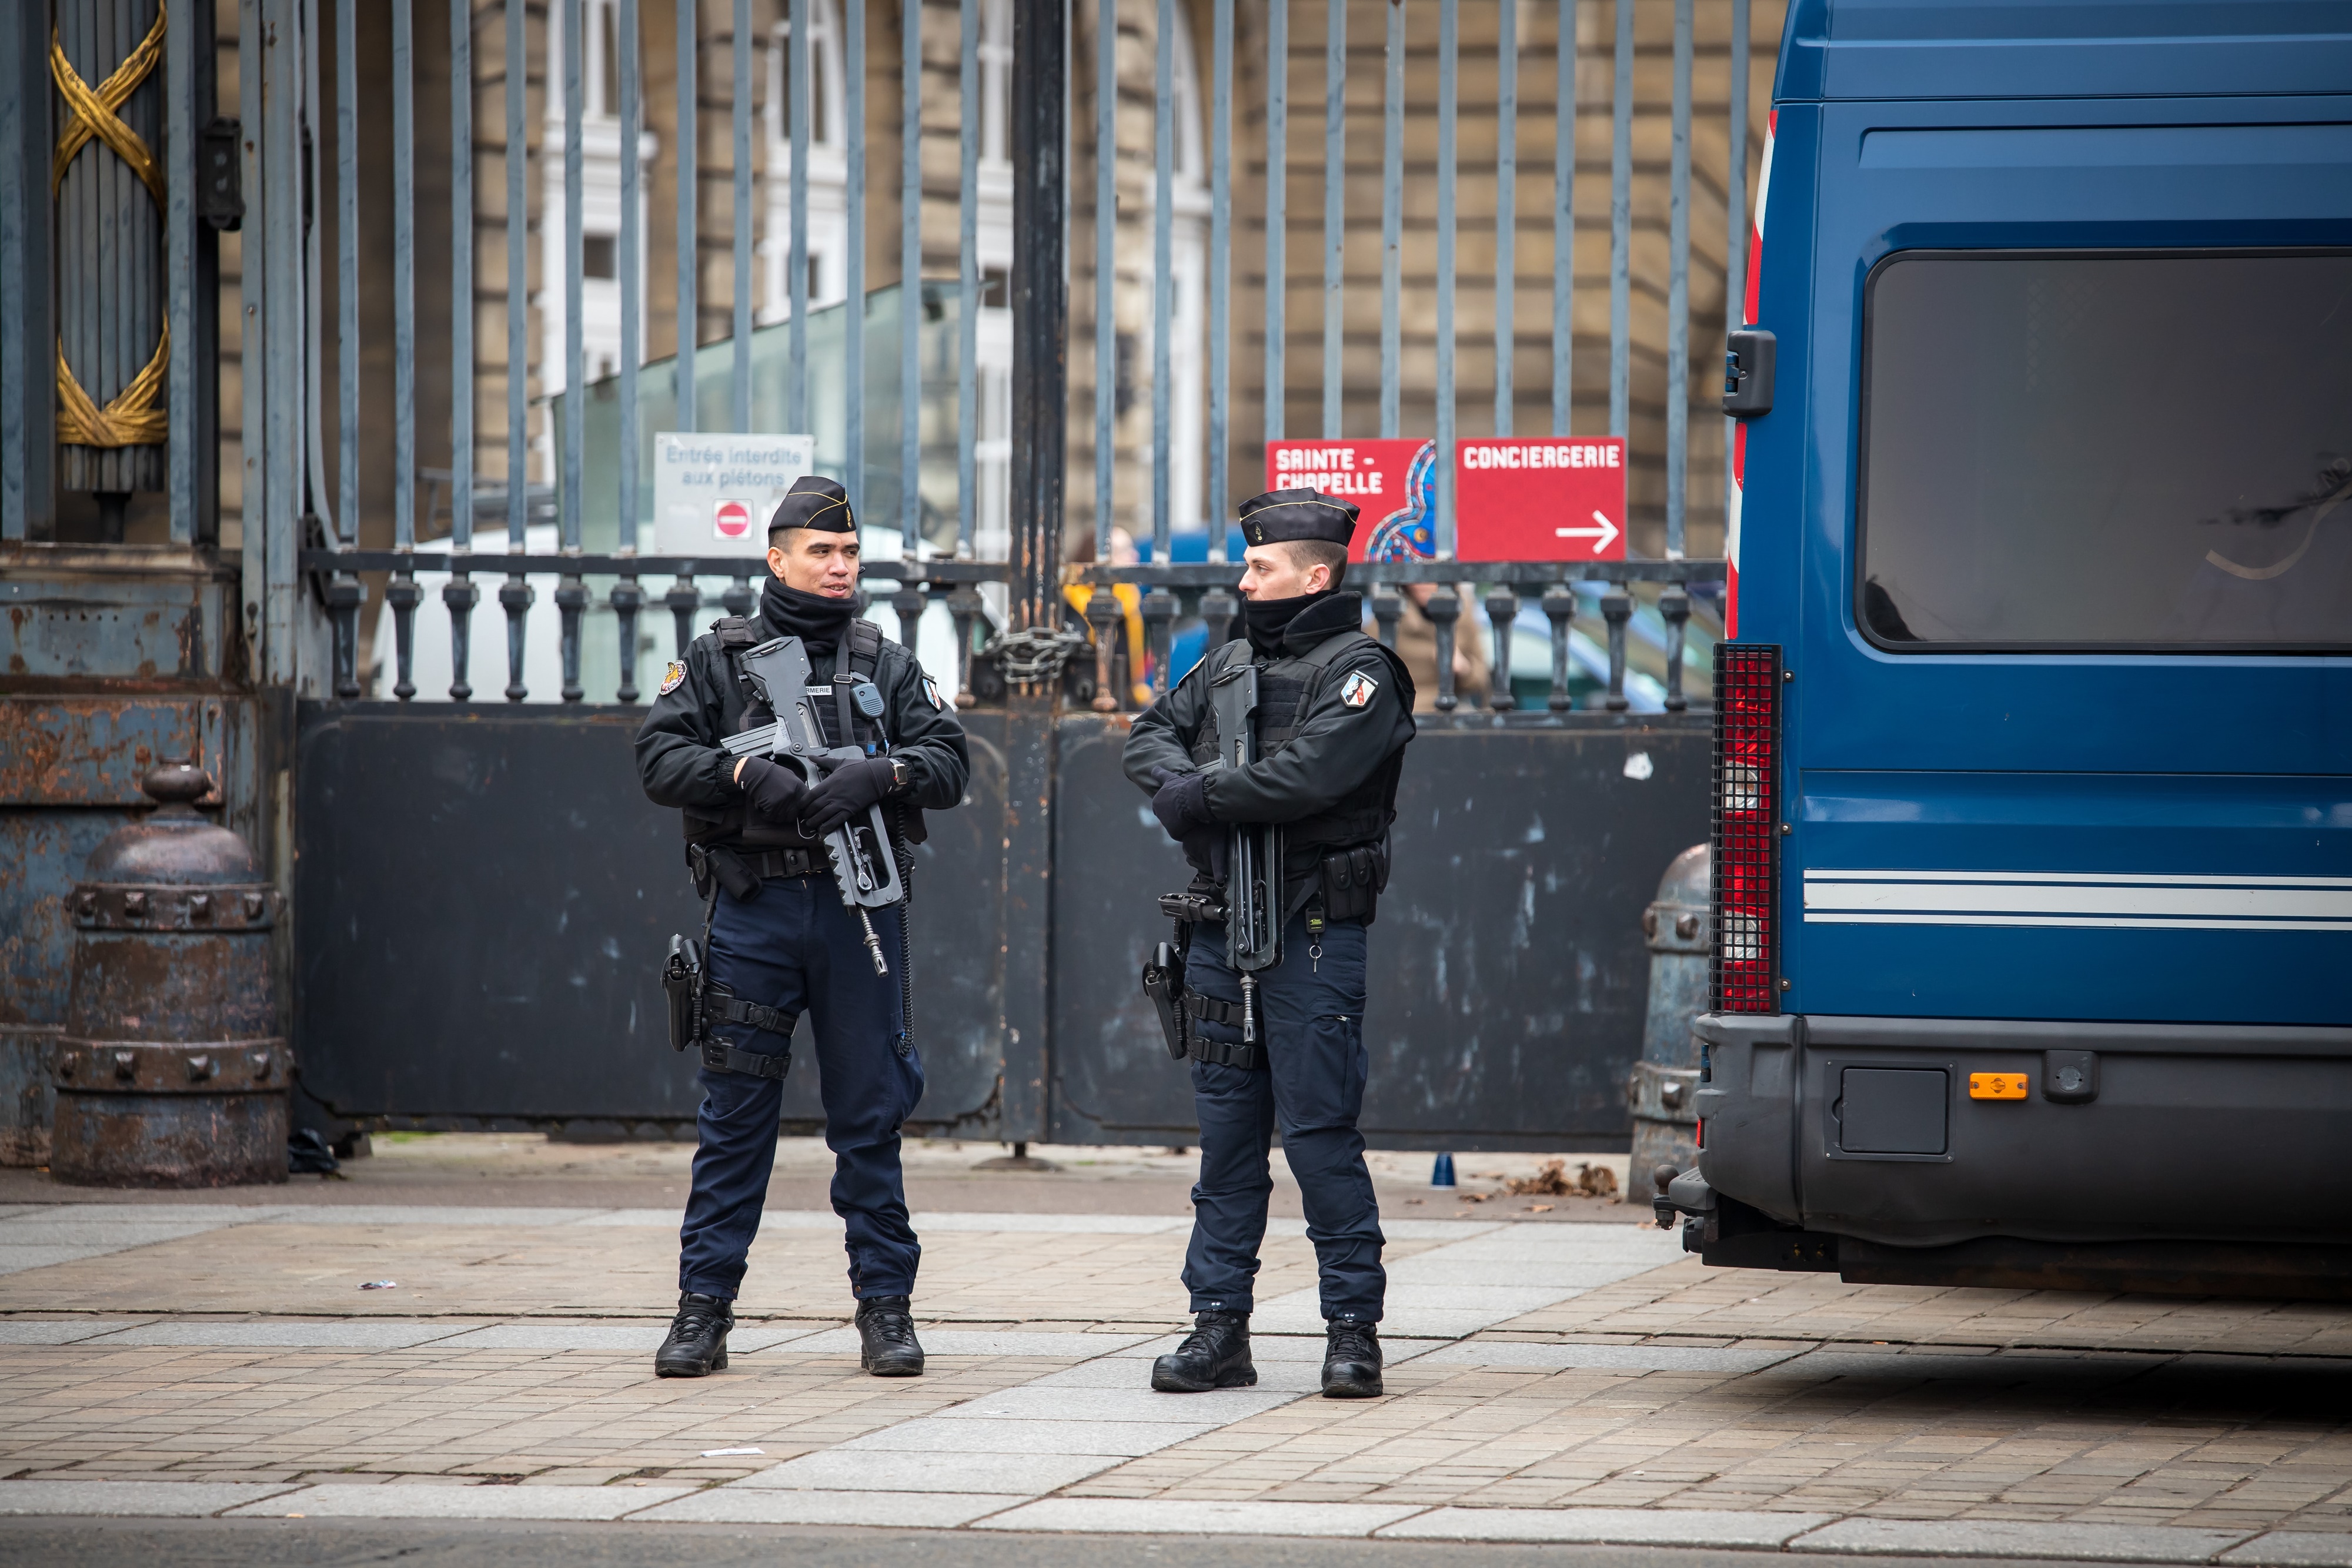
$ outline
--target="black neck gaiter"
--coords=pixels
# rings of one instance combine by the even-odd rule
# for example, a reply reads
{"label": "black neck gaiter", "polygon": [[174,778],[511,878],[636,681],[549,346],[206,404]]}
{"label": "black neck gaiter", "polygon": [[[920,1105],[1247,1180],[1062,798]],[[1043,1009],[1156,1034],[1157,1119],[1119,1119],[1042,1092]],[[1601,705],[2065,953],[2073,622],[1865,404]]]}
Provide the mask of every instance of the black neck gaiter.
{"label": "black neck gaiter", "polygon": [[801,637],[812,655],[829,652],[836,647],[856,610],[855,595],[837,598],[798,591],[772,576],[764,586],[761,608],[761,620],[772,635]]}
{"label": "black neck gaiter", "polygon": [[1323,592],[1275,601],[1247,600],[1243,606],[1245,632],[1254,652],[1261,657],[1272,658],[1283,652],[1285,633],[1297,616],[1331,601],[1337,591],[1328,590]]}
{"label": "black neck gaiter", "polygon": [[1292,600],[1250,600],[1242,604],[1242,626],[1249,634],[1249,648],[1260,658],[1276,658],[1285,650],[1302,654],[1329,635],[1364,622],[1363,596],[1329,587],[1321,592],[1307,592]]}

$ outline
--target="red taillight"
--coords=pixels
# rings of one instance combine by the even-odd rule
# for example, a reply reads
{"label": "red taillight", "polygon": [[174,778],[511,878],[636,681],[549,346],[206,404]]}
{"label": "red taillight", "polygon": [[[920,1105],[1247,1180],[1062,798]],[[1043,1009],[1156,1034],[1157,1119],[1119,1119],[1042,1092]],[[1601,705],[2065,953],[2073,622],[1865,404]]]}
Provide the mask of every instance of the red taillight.
{"label": "red taillight", "polygon": [[1771,1013],[1778,1010],[1777,947],[1778,755],[1782,672],[1779,646],[1723,642],[1715,648],[1713,782],[1711,812],[1714,942],[1710,971],[1710,1009],[1728,1013]]}

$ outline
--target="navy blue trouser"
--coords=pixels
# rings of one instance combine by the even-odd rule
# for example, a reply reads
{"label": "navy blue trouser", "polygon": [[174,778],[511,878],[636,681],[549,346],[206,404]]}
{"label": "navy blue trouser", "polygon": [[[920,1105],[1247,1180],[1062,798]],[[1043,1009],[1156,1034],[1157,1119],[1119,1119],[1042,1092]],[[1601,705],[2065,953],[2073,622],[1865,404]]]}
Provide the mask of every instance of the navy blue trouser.
{"label": "navy blue trouser", "polygon": [[[1382,1315],[1385,1281],[1376,1200],[1357,1125],[1369,1067],[1362,1039],[1367,933],[1359,922],[1332,923],[1323,935],[1319,959],[1310,954],[1303,915],[1286,927],[1282,964],[1258,973],[1259,1040],[1265,1064],[1255,1071],[1197,1061],[1191,1062],[1202,1159],[1192,1196],[1197,1216],[1182,1274],[1193,1311],[1250,1312],[1272,1185],[1268,1156],[1273,1129],[1279,1124],[1288,1165],[1300,1187],[1309,1239],[1317,1251],[1322,1315],[1377,1322]],[[1230,1002],[1241,1001],[1240,977],[1224,963],[1224,928],[1196,925],[1185,977],[1187,988]],[[1238,1042],[1240,1027],[1197,1020],[1194,1027],[1207,1039]]]}
{"label": "navy blue trouser", "polygon": [[[741,999],[810,1017],[828,1144],[836,1160],[831,1192],[833,1207],[845,1219],[852,1293],[859,1298],[910,1295],[921,1254],[904,1200],[899,1129],[924,1091],[923,1068],[910,1047],[902,1054],[900,907],[870,911],[892,973],[877,977],[859,926],[829,876],[769,879],[755,898],[744,902],[719,889],[710,931],[707,977]],[[782,1086],[779,1081],[704,1069],[698,1143],[681,1234],[680,1289],[730,1300],[736,1298],[761,1215],[779,1131]],[[768,1054],[788,1051],[784,1037],[730,1022],[713,1030],[740,1050]]]}

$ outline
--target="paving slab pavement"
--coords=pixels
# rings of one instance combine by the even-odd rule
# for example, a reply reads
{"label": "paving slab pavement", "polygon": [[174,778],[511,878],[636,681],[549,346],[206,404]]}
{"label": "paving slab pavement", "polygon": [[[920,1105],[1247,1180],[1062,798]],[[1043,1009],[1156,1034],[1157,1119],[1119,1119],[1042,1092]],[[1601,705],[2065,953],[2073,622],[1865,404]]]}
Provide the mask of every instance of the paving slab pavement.
{"label": "paving slab pavement", "polygon": [[[772,1209],[747,1281],[730,1372],[707,1380],[654,1380],[646,1364],[674,1296],[675,1215],[646,1204],[517,1203],[501,1188],[445,1184],[438,1202],[37,1205],[0,1221],[102,1248],[0,1278],[0,1511],[467,1520],[607,1521],[606,1530],[950,1530],[1044,1541],[1055,1533],[1417,1542],[1432,1552],[1542,1542],[1556,1547],[1788,1551],[1835,1561],[1926,1555],[2352,1565],[2352,1313],[2332,1308],[1843,1285],[1819,1277],[1698,1270],[1665,1235],[1618,1220],[1404,1218],[1391,1224],[1389,1396],[1358,1403],[1318,1399],[1313,1257],[1296,1221],[1270,1227],[1255,1341],[1259,1385],[1196,1397],[1151,1394],[1146,1364],[1181,1328],[1181,1212],[995,1207],[917,1213],[927,1249],[918,1308],[932,1365],[920,1380],[873,1380],[856,1372],[836,1218],[819,1208]],[[1148,1196],[1153,1175],[1114,1178]]]}

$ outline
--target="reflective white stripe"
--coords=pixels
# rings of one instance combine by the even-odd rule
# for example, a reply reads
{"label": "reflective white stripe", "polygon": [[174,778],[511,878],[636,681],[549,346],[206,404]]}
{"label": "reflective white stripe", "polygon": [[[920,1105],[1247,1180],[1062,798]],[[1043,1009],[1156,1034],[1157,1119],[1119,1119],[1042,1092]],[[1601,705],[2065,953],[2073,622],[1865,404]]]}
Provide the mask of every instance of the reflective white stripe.
{"label": "reflective white stripe", "polygon": [[2111,917],[2021,915],[1891,914],[1807,911],[1806,924],[1901,925],[2150,929],[2274,931],[2352,931],[2352,920],[2285,920]]}
{"label": "reflective white stripe", "polygon": [[2023,872],[1877,870],[1808,870],[1802,874],[1806,883],[1885,882],[1929,883],[1969,882],[2089,886],[2108,885],[2219,886],[2352,888],[2352,877]]}
{"label": "reflective white stripe", "polygon": [[2249,875],[1924,871],[1809,871],[1804,873],[1804,919],[1809,923],[1848,924],[1990,925],[2256,930],[2352,930],[2352,878]]}

